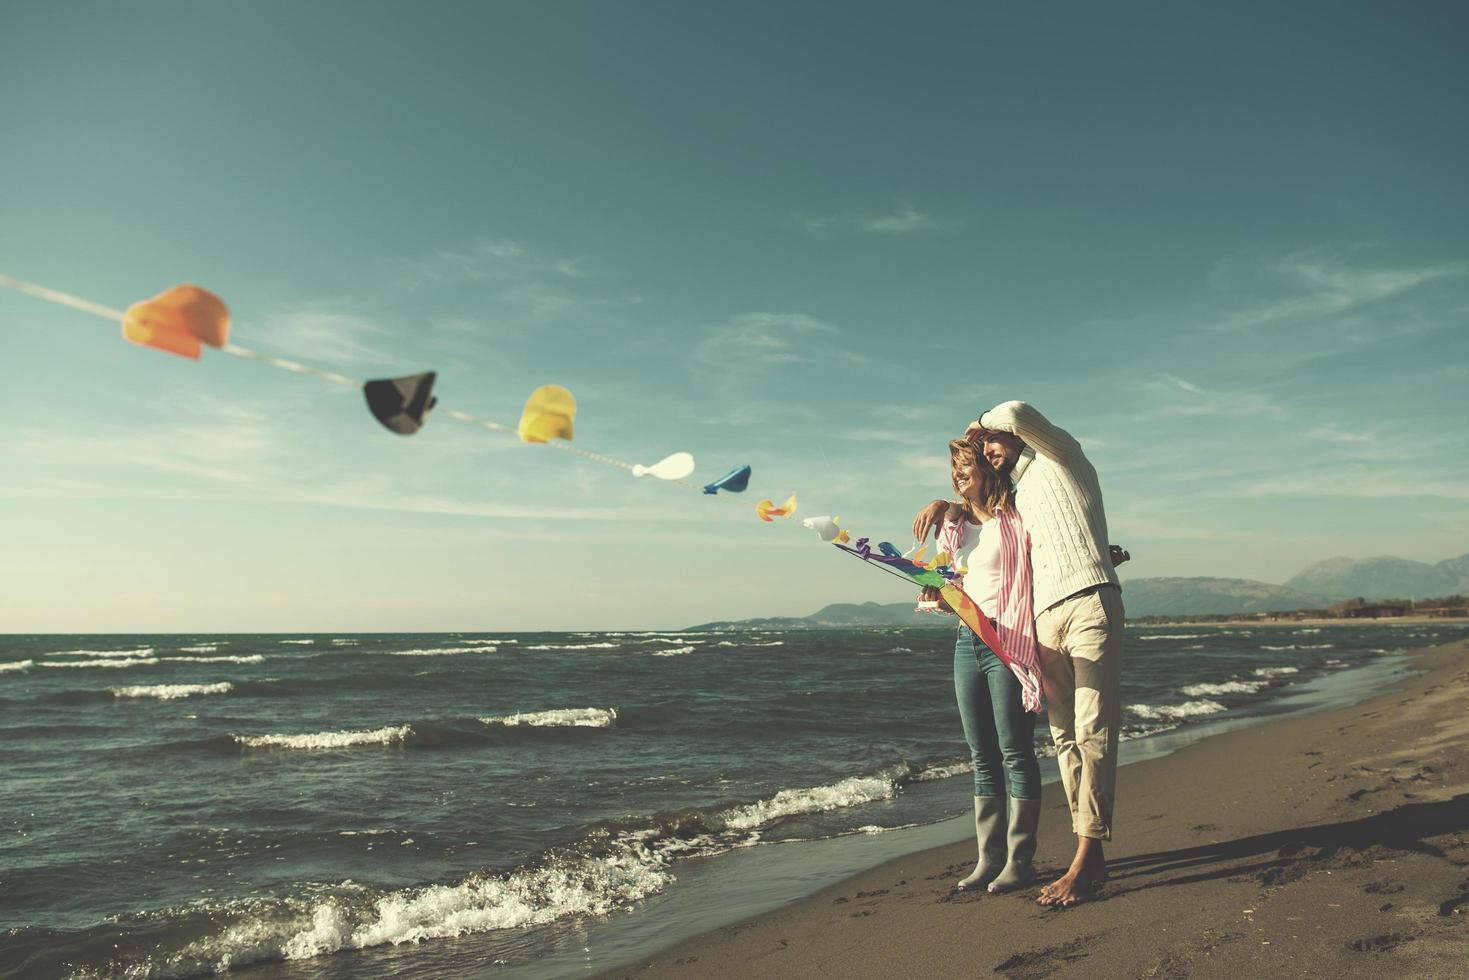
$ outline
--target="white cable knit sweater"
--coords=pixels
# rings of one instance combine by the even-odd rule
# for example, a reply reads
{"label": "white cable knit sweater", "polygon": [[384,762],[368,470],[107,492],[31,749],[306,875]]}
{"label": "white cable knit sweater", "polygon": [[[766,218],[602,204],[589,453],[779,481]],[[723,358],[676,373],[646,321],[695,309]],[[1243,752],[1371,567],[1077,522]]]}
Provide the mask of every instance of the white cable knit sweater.
{"label": "white cable knit sweater", "polygon": [[977,422],[985,428],[1014,433],[1031,449],[1023,454],[1011,476],[1016,488],[1016,504],[1030,538],[1035,612],[1037,613],[1084,589],[1106,583],[1120,585],[1110,559],[1106,520],[1097,474],[1074,437],[1052,424],[1029,404],[1012,400],[989,410]]}

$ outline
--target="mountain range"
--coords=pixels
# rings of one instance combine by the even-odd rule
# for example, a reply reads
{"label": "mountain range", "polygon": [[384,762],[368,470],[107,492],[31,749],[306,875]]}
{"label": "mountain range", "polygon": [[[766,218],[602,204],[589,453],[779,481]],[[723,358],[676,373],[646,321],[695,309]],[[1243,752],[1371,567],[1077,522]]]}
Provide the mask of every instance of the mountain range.
{"label": "mountain range", "polygon": [[[1348,598],[1383,599],[1420,599],[1469,594],[1469,553],[1433,564],[1387,556],[1359,559],[1336,557],[1314,564],[1280,585],[1238,578],[1182,577],[1123,578],[1124,600],[1129,617],[1238,614],[1328,607]],[[945,617],[916,613],[912,601],[895,603],[841,603],[829,605],[809,616],[761,618],[701,624],[690,629],[755,629],[840,628],[878,626],[951,626]]]}

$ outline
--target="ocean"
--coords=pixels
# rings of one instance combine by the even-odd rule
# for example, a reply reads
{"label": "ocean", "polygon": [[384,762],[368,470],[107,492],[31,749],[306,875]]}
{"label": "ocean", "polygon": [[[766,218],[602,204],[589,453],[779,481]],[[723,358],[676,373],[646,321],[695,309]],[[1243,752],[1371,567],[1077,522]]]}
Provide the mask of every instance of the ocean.
{"label": "ocean", "polygon": [[[680,889],[738,855],[763,855],[788,869],[833,840],[855,861],[888,835],[943,824],[969,811],[972,785],[952,690],[952,633],[938,628],[824,631],[261,635],[4,636],[0,650],[0,977],[190,977],[229,971],[284,977],[429,976],[444,972],[532,978],[613,969],[588,940],[641,928],[679,904]],[[1137,749],[1224,721],[1242,723],[1279,711],[1302,686],[1362,671],[1402,650],[1464,636],[1461,626],[1129,627],[1124,669],[1125,737]],[[714,900],[701,921],[710,929],[740,912]]]}

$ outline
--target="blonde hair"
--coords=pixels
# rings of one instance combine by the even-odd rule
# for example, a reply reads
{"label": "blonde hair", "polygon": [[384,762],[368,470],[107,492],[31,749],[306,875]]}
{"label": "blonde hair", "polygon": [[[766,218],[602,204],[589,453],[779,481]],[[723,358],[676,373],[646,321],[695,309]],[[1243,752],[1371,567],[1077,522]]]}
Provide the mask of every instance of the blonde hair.
{"label": "blonde hair", "polygon": [[[1014,491],[1008,480],[996,471],[983,457],[975,445],[964,439],[954,439],[949,444],[951,471],[951,483],[961,499],[968,503],[974,503],[992,513],[1013,506]],[[972,498],[960,490],[958,482],[958,467],[966,463],[974,464],[975,479],[971,485]]]}

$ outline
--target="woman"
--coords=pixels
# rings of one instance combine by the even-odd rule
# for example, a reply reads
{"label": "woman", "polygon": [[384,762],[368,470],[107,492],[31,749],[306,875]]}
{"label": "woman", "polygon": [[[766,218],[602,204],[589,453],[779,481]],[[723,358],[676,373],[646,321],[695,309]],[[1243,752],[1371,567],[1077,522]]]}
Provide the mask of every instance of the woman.
{"label": "woman", "polygon": [[[994,621],[1004,658],[984,644],[967,625],[961,625],[955,649],[954,686],[963,728],[973,759],[978,864],[974,871],[955,886],[960,889],[987,888],[992,894],[1022,887],[1031,881],[1041,794],[1040,774],[1033,743],[1035,714],[1042,710],[1030,588],[1029,544],[1013,504],[1013,487],[980,457],[976,447],[963,439],[950,442],[951,480],[959,498],[936,527],[939,551],[949,555],[949,566],[963,576],[956,581],[985,615]],[[937,590],[925,589],[919,600],[943,602]]]}

